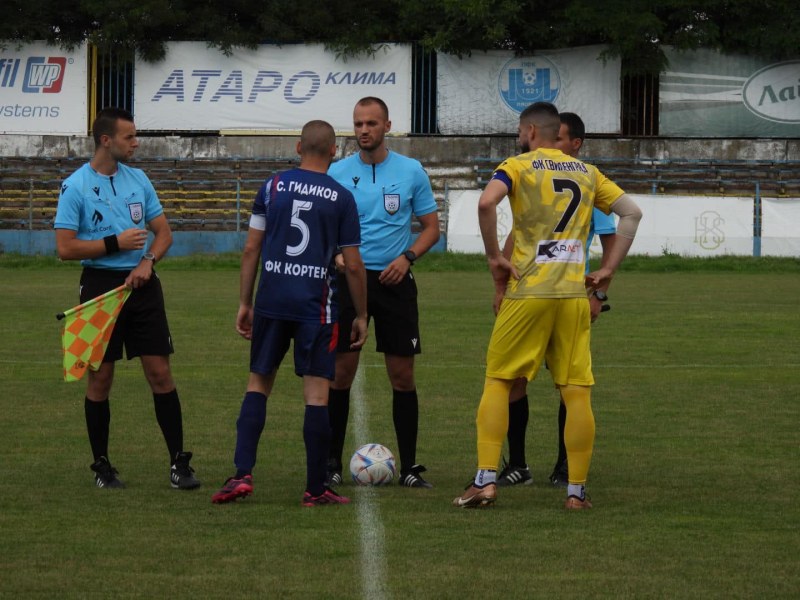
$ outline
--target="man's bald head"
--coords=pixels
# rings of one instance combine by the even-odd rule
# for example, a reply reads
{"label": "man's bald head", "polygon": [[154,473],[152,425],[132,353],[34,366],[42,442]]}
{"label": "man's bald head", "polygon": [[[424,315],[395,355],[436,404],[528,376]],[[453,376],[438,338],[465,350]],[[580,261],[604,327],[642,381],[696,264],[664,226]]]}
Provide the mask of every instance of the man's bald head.
{"label": "man's bald head", "polygon": [[321,120],[312,120],[305,124],[302,129],[300,142],[302,154],[313,155],[323,157],[328,157],[331,153],[331,147],[335,145],[335,133],[333,128],[328,122]]}

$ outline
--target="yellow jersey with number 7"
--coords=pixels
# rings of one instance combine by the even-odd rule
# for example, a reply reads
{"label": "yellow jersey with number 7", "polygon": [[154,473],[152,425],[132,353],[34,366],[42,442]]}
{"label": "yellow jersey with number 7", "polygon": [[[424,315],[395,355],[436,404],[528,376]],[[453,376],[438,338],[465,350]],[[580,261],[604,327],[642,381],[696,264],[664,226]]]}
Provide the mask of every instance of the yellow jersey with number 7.
{"label": "yellow jersey with number 7", "polygon": [[595,167],[551,148],[541,148],[508,159],[498,166],[491,177],[506,184],[513,218],[514,247],[511,260],[520,275],[518,280],[510,279],[506,294],[506,298],[566,298],[586,296],[584,281],[586,242],[594,206],[609,215],[611,205],[623,194],[622,190]]}

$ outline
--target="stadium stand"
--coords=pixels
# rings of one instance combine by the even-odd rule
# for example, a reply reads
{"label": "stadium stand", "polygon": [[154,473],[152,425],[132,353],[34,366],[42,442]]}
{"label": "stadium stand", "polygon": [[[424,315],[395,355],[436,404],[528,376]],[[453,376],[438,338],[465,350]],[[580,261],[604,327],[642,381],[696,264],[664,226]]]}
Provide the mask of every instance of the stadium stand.
{"label": "stadium stand", "polygon": [[[730,160],[703,159],[628,159],[581,157],[584,161],[595,165],[606,175],[628,192],[639,193],[685,195],[715,195],[750,196],[758,193],[772,197],[796,197],[800,195],[800,161]],[[480,188],[485,185],[493,170],[503,159],[499,158],[479,158],[474,161],[477,184]]]}
{"label": "stadium stand", "polygon": [[[245,228],[254,195],[264,179],[279,171],[295,166],[298,161],[285,158],[234,159],[141,159],[131,163],[147,172],[157,190],[174,230],[238,231]],[[704,159],[631,159],[586,157],[586,161],[594,164],[628,192],[649,194],[766,196],[773,197],[800,197],[800,161],[728,160]],[[87,160],[81,158],[3,157],[0,161],[0,229],[48,229],[52,227],[61,181]],[[481,189],[502,158],[478,157],[459,164],[436,164],[428,167],[435,195],[445,216],[447,192],[454,189]],[[442,227],[446,227],[446,218],[441,218]]]}
{"label": "stadium stand", "polygon": [[[155,187],[174,230],[198,229],[232,231],[242,228],[248,219],[252,201],[258,188],[266,177],[292,166],[297,162],[281,158],[245,159],[199,159],[193,160],[153,159],[137,160],[131,165],[145,170]],[[0,228],[45,229],[52,227],[60,186],[64,178],[86,161],[86,159],[2,158],[0,162]]]}

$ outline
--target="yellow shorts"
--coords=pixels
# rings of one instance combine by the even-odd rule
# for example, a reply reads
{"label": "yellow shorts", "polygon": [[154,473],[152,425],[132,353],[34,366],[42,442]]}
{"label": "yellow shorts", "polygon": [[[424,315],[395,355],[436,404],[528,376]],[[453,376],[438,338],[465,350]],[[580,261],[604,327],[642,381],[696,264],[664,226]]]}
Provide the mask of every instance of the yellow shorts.
{"label": "yellow shorts", "polygon": [[594,384],[591,366],[590,339],[590,306],[587,298],[570,298],[550,299],[529,298],[525,299],[504,299],[494,325],[487,353],[486,376],[506,380],[522,377],[533,380],[545,360],[555,384],[589,386]]}

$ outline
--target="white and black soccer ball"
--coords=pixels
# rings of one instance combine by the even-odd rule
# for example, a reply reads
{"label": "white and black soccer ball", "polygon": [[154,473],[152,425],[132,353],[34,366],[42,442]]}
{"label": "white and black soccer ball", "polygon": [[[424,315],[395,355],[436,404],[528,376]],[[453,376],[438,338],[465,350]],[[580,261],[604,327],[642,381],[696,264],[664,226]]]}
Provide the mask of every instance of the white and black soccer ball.
{"label": "white and black soccer ball", "polygon": [[383,445],[374,443],[364,445],[357,449],[350,461],[350,472],[355,483],[359,485],[372,486],[387,484],[393,480],[396,472],[395,459],[391,451]]}

